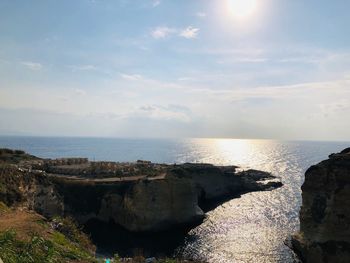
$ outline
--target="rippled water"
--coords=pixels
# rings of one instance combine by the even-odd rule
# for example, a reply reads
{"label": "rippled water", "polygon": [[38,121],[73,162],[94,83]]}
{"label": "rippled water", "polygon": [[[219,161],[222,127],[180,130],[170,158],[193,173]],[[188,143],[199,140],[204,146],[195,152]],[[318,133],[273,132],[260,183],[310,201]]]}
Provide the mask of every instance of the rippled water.
{"label": "rippled water", "polygon": [[274,191],[249,193],[225,203],[208,213],[207,218],[202,224],[190,231],[183,244],[177,251],[189,258],[202,260],[208,262],[293,262],[293,256],[291,252],[284,244],[285,238],[298,229],[298,213],[301,202],[300,187],[303,181],[303,174],[308,167],[326,158],[330,153],[339,151],[344,148],[349,147],[350,143],[342,142],[326,142],[251,140],[212,139],[185,139],[181,140],[147,139],[108,139],[86,138],[46,138],[24,137],[0,137],[0,147],[20,148],[42,157],[56,157],[79,156],[97,160],[128,161],[143,159],[150,160],[154,162],[179,163],[186,162],[204,162],[227,165],[231,164],[238,165],[244,168],[253,168],[268,171],[281,178],[284,186]]}

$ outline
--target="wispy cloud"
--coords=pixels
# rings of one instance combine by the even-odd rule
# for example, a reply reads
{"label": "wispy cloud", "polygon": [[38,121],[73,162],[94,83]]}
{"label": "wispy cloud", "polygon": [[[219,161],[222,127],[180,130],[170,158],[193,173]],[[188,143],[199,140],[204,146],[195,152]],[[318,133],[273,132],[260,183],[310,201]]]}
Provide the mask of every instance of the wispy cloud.
{"label": "wispy cloud", "polygon": [[179,36],[184,38],[191,39],[196,38],[200,30],[199,28],[194,28],[196,27],[189,26],[183,29],[172,28],[165,26],[160,26],[158,27],[157,27],[151,31],[151,36],[156,39],[163,39],[175,34]]}
{"label": "wispy cloud", "polygon": [[168,36],[176,31],[175,29],[164,26],[162,26],[155,28],[151,33],[152,37],[156,39],[160,39],[168,37]]}
{"label": "wispy cloud", "polygon": [[127,74],[121,73],[120,75],[123,79],[128,80],[134,81],[137,80],[141,80],[142,78],[142,76],[138,74]]}
{"label": "wispy cloud", "polygon": [[22,61],[21,64],[27,68],[34,71],[38,71],[42,69],[43,68],[42,64],[34,62],[28,61]]}
{"label": "wispy cloud", "polygon": [[176,80],[181,81],[189,81],[196,80],[194,78],[190,77],[180,77]]}
{"label": "wispy cloud", "polygon": [[268,62],[269,60],[268,58],[260,57],[246,57],[230,58],[231,57],[227,58],[221,59],[216,62],[219,64],[226,64],[243,63],[261,63]]}
{"label": "wispy cloud", "polygon": [[95,70],[98,68],[92,65],[71,65],[70,64],[69,69],[70,67],[73,72],[78,71],[90,71]]}
{"label": "wispy cloud", "polygon": [[161,0],[153,0],[152,2],[152,6],[155,7],[159,6],[161,4]]}
{"label": "wispy cloud", "polygon": [[179,36],[189,39],[196,38],[198,34],[200,29],[199,28],[195,28],[190,26],[180,32],[179,35]]}
{"label": "wispy cloud", "polygon": [[195,15],[200,18],[204,18],[208,15],[206,13],[202,12],[197,12]]}
{"label": "wispy cloud", "polygon": [[85,90],[79,89],[75,89],[75,91],[74,91],[76,95],[83,96],[85,96],[87,94]]}
{"label": "wispy cloud", "polygon": [[237,48],[217,47],[202,47],[204,48],[199,48],[195,49],[191,48],[179,48],[173,49],[176,51],[182,53],[200,54],[207,55],[222,55],[226,56],[228,55],[233,56],[231,55],[240,56],[257,56],[262,55],[266,52],[264,49],[256,48]]}
{"label": "wispy cloud", "polygon": [[164,105],[157,105],[153,104],[155,105],[146,105],[139,107],[137,111],[131,114],[137,116],[141,116],[153,119],[166,120],[175,120],[184,122],[188,122],[191,121],[191,111],[188,107],[181,105],[174,104]]}

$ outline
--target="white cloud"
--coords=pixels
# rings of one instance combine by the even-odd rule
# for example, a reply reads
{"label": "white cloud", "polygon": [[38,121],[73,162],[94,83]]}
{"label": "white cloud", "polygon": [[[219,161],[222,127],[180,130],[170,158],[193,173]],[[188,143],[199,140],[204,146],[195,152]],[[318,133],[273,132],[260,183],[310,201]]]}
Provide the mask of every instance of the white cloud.
{"label": "white cloud", "polygon": [[194,78],[190,77],[180,77],[176,80],[181,81],[191,81],[196,80]]}
{"label": "white cloud", "polygon": [[138,74],[125,74],[121,73],[120,75],[123,79],[128,80],[133,80],[131,81],[140,80],[142,79],[142,76]]}
{"label": "white cloud", "polygon": [[168,104],[170,105],[146,105],[139,107],[137,111],[133,112],[130,116],[147,118],[161,120],[172,120],[184,122],[190,122],[191,120],[191,110],[187,107],[180,105],[172,104]]}
{"label": "white cloud", "polygon": [[153,0],[152,5],[154,7],[156,7],[160,5],[161,4],[161,0]]}
{"label": "white cloud", "polygon": [[206,13],[202,12],[197,12],[195,15],[200,18],[204,18],[208,15]]}
{"label": "white cloud", "polygon": [[68,67],[71,68],[73,72],[78,71],[90,71],[98,69],[95,66],[91,65],[72,65]]}
{"label": "white cloud", "polygon": [[[23,112],[19,112],[16,116],[6,113],[1,116],[0,108],[0,119],[4,127],[11,127],[15,130],[20,130],[24,127],[32,127],[33,132],[37,133],[43,131],[49,135],[72,133],[84,135],[86,131],[81,127],[80,122],[86,120],[86,125],[93,125],[95,129],[90,135],[100,136],[106,134],[118,136],[160,136],[164,134],[175,136],[211,136],[266,137],[296,139],[314,138],[321,139],[337,139],[348,138],[349,123],[342,121],[350,115],[349,106],[350,92],[348,88],[350,83],[348,79],[336,81],[309,83],[301,83],[296,85],[280,86],[240,87],[233,84],[225,90],[220,90],[216,84],[211,90],[200,85],[174,84],[143,78],[136,83],[114,83],[110,91],[120,92],[113,95],[102,90],[88,89],[88,93],[84,96],[71,96],[74,94],[85,93],[75,89],[87,90],[83,87],[71,87],[64,89],[47,90],[46,86],[40,87],[15,89],[11,87],[0,89],[0,104],[2,108],[13,110],[24,108],[30,108],[42,111],[58,113],[52,117],[43,118],[40,114],[32,113],[23,117]],[[56,120],[56,115],[65,113],[74,116],[74,121],[70,122],[68,117],[60,118],[61,129],[52,129],[52,119]],[[121,92],[135,92],[137,96],[126,98]],[[140,75],[123,75],[128,79],[140,79]],[[289,124],[281,123],[280,119],[289,119]],[[41,123],[40,127],[31,125],[37,120]],[[64,98],[57,99],[63,94],[67,94],[68,100]],[[26,120],[30,125],[23,125],[22,120]],[[46,126],[50,128],[46,130],[40,128]],[[101,128],[95,127],[97,122]],[[112,125],[108,118],[113,119]],[[140,85],[145,88],[139,90]],[[39,99],[40,104],[36,103]]]}
{"label": "white cloud", "polygon": [[267,52],[263,49],[249,48],[236,48],[216,47],[205,47],[203,48],[199,48],[195,49],[191,48],[179,48],[173,49],[176,51],[182,53],[200,54],[207,55],[216,55],[233,56],[231,55],[240,56],[257,56],[262,55]]}
{"label": "white cloud", "polygon": [[151,34],[153,38],[158,39],[166,38],[167,37],[171,34],[175,32],[176,32],[176,30],[165,26],[160,26],[162,27],[158,27],[153,30],[152,30]]}
{"label": "white cloud", "polygon": [[180,32],[179,35],[179,36],[189,39],[196,38],[198,34],[200,29],[199,28],[195,28],[190,26]]}
{"label": "white cloud", "polygon": [[217,61],[218,64],[223,64],[246,63],[261,63],[268,62],[269,60],[268,58],[260,57],[241,57],[235,58],[227,57],[229,58],[224,58]]}
{"label": "white cloud", "polygon": [[183,38],[191,39],[196,38],[198,34],[200,29],[190,26],[186,27],[188,28],[180,29],[172,28],[164,26],[161,26],[157,27],[151,31],[151,36],[156,39],[163,39],[168,37],[174,34],[176,34],[180,37],[185,37]]}
{"label": "white cloud", "polygon": [[21,64],[31,70],[38,71],[42,69],[43,68],[42,64],[34,62],[28,61],[22,61]]}

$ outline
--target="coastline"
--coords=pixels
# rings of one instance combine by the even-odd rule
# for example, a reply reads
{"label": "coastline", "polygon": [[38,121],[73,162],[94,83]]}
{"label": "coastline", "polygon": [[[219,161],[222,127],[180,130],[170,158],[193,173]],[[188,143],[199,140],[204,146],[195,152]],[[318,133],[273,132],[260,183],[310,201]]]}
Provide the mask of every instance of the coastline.
{"label": "coastline", "polygon": [[[126,166],[135,172],[135,166],[139,171],[145,168],[150,174],[141,177],[132,175],[127,181],[127,176],[113,179],[110,172],[102,169],[94,174],[66,175],[49,173],[54,165],[56,171],[62,169],[67,172],[67,168],[80,171],[81,167],[76,162],[83,162],[86,166],[87,160],[80,158],[45,160],[32,156],[20,151],[3,150],[2,161],[8,164],[16,173],[17,181],[12,183],[21,184],[21,179],[29,184],[18,193],[22,198],[18,204],[16,199],[11,205],[24,205],[49,219],[56,216],[71,217],[83,224],[97,220],[107,225],[111,221],[132,232],[153,233],[175,228],[188,230],[202,221],[205,215],[199,205],[210,201],[218,204],[230,198],[236,197],[245,192],[271,190],[282,185],[275,177],[268,173],[254,170],[236,172],[236,166],[215,166],[208,164],[179,164],[175,165],[155,164],[144,161],[133,163],[99,163],[98,167],[120,167],[125,170]],[[95,163],[91,162],[89,166],[96,167]],[[155,169],[161,175],[153,173]],[[6,200],[14,199],[10,196]]]}

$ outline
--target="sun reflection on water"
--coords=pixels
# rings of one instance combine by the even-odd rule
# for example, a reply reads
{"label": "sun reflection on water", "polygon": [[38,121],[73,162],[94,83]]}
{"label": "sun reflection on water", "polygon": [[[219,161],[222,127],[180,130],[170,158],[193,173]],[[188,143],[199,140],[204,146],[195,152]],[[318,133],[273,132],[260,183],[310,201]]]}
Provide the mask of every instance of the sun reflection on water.
{"label": "sun reflection on water", "polygon": [[281,177],[284,184],[282,188],[268,192],[260,192],[245,194],[240,198],[229,201],[209,212],[205,222],[190,232],[183,248],[183,254],[188,257],[209,262],[293,262],[293,254],[283,243],[286,237],[291,233],[297,230],[298,224],[298,208],[300,204],[300,189],[302,173],[302,168],[298,154],[293,147],[293,144],[271,140],[248,140],[226,139],[195,139],[192,143],[196,145],[198,153],[196,161],[226,165],[237,165],[245,169],[252,168],[264,170]]}

